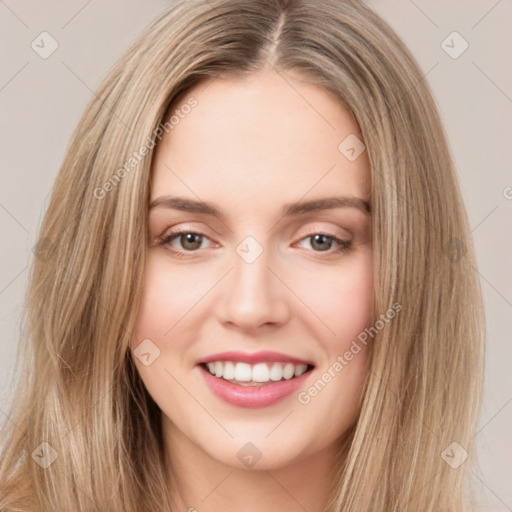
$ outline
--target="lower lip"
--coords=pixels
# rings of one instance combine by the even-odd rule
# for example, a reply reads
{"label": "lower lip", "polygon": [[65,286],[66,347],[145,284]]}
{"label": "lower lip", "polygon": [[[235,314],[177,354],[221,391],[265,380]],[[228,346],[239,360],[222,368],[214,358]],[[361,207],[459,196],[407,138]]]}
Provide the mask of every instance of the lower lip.
{"label": "lower lip", "polygon": [[201,373],[202,373],[207,385],[214,394],[229,404],[240,407],[251,408],[258,408],[270,406],[290,395],[302,385],[309,375],[310,370],[300,376],[287,380],[283,380],[267,384],[252,386],[247,386],[236,384],[214,376],[205,369],[200,366]]}

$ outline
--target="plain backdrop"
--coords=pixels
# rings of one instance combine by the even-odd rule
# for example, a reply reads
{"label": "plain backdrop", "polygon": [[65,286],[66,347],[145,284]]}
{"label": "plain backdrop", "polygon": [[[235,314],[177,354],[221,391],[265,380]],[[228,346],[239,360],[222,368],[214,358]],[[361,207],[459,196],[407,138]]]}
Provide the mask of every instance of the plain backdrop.
{"label": "plain backdrop", "polygon": [[[512,276],[510,270],[511,257],[512,181],[511,165],[512,101],[511,37],[512,3],[508,0],[443,1],[411,0],[368,0],[368,4],[386,19],[415,55],[431,87],[447,132],[469,217],[477,253],[479,273],[486,306],[488,343],[487,347],[485,397],[476,438],[480,467],[471,470],[472,482],[484,510],[512,511],[512,380],[510,368],[512,361]],[[5,413],[12,389],[13,365],[27,276],[38,229],[70,137],[86,104],[110,66],[147,23],[170,4],[162,0],[64,0],[45,2],[30,0],[0,0],[0,106],[0,160],[2,169],[0,195],[1,268],[0,279],[0,422],[9,421]],[[47,59],[40,55],[53,49],[51,45],[59,45]]]}

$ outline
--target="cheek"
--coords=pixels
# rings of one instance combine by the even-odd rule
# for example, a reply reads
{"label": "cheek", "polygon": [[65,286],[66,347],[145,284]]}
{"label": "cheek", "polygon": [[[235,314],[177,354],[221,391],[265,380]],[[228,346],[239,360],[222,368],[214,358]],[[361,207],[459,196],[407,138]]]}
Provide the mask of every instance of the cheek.
{"label": "cheek", "polygon": [[[161,255],[149,253],[143,288],[133,332],[131,346],[138,372],[149,393],[161,409],[165,411],[167,403],[179,403],[183,393],[175,380],[182,381],[183,375],[187,370],[186,356],[189,336],[194,334],[197,324],[189,321],[193,316],[193,307],[205,293],[207,283],[203,286],[194,281],[194,273],[189,271],[171,272]],[[149,359],[140,355],[150,353]]]}
{"label": "cheek", "polygon": [[[197,272],[189,270],[177,271],[170,271],[161,255],[155,255],[149,254],[143,290],[135,326],[133,343],[136,344],[146,338],[153,338],[161,344],[166,343],[172,339],[174,343],[178,342],[175,335],[187,321],[189,313],[205,294],[211,286],[207,279],[199,279]],[[192,326],[187,325],[187,330]]]}
{"label": "cheek", "polygon": [[356,417],[362,397],[363,386],[368,374],[371,351],[371,343],[366,344],[359,341],[358,336],[371,324],[373,301],[373,285],[372,256],[369,248],[335,269],[331,268],[316,277],[315,293],[309,293],[310,306],[315,313],[322,312],[321,321],[309,315],[308,326],[318,342],[321,361],[315,375],[300,392],[297,397],[304,419],[301,429],[311,437],[315,436],[320,423],[324,436],[314,448],[325,447],[336,439],[351,426]]}
{"label": "cheek", "polygon": [[329,349],[341,350],[347,345],[362,331],[371,323],[373,300],[373,282],[371,253],[368,251],[358,257],[342,268],[332,269],[323,276],[319,276],[315,281],[317,286],[313,287],[308,295],[308,303],[312,309],[323,322],[322,339]]}
{"label": "cheek", "polygon": [[336,337],[340,337],[343,340],[354,337],[362,331],[371,322],[373,298],[373,283],[371,271],[366,265],[362,265],[352,273],[344,278],[333,292],[337,297],[336,302],[333,296],[329,308],[329,313],[332,320],[333,329],[336,333]]}
{"label": "cheek", "polygon": [[[183,367],[183,360],[186,342],[186,337],[177,335],[190,308],[188,304],[193,298],[187,299],[187,291],[194,288],[176,280],[180,276],[165,271],[158,259],[149,254],[145,275],[144,285],[133,332],[131,346],[138,372],[150,394],[161,408],[166,404],[160,402],[164,398],[171,400],[176,400],[172,377],[165,371],[170,369]],[[172,292],[180,289],[179,298],[177,293]],[[172,342],[172,350],[168,349]]]}

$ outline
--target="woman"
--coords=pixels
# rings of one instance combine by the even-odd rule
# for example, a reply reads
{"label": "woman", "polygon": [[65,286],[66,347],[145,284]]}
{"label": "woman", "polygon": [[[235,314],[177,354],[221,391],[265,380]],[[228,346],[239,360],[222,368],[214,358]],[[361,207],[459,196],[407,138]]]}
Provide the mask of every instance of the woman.
{"label": "woman", "polygon": [[114,67],[79,123],[56,183],[41,231],[27,300],[23,374],[4,433],[0,475],[0,506],[3,511],[96,510],[185,510],[434,511],[463,510],[462,486],[480,401],[482,372],[483,312],[468,224],[441,122],[420,69],[395,33],[365,5],[354,1],[256,0],[190,0],[176,3],[154,21]]}

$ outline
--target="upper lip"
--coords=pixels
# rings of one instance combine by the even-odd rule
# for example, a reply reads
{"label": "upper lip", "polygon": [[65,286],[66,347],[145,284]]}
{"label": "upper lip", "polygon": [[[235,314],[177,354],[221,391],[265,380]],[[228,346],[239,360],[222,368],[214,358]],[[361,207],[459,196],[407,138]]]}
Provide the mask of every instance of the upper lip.
{"label": "upper lip", "polygon": [[314,366],[314,362],[274,351],[263,351],[248,353],[249,352],[231,351],[224,352],[213,354],[197,360],[196,364],[206,363],[210,362],[221,361],[244,362],[250,364],[254,364],[262,362],[290,362],[297,365],[304,364]]}

